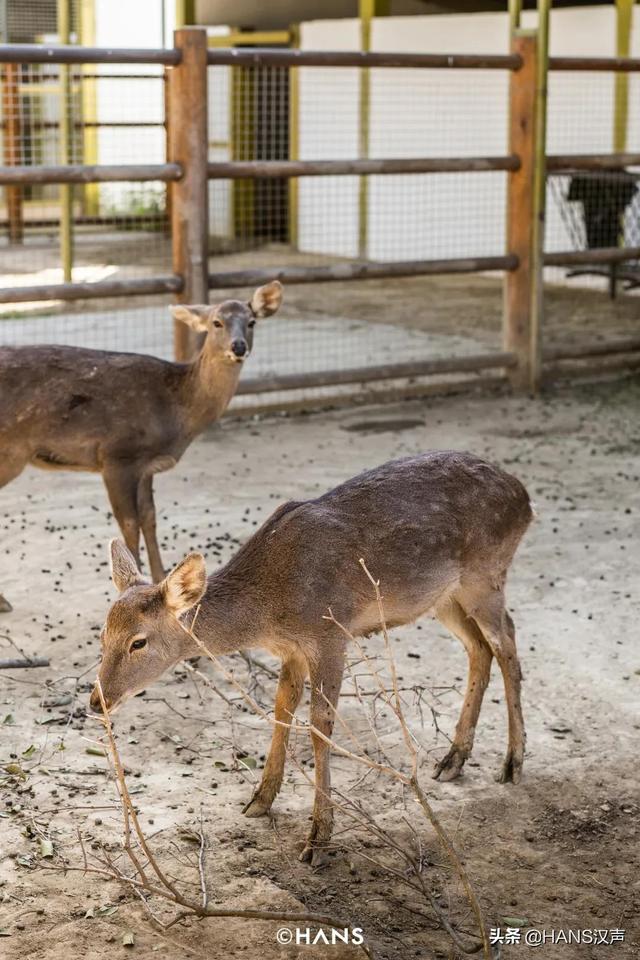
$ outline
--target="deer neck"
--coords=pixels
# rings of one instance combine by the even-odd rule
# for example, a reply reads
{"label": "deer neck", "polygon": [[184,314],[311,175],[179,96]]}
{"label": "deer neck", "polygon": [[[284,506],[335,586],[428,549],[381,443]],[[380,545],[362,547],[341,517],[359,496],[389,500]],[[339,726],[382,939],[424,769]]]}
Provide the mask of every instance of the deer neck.
{"label": "deer neck", "polygon": [[222,568],[218,573],[209,576],[206,591],[199,604],[196,612],[187,614],[184,624],[212,654],[219,655],[229,654],[254,645],[260,634],[261,617],[251,598],[251,587],[228,577],[226,569]]}
{"label": "deer neck", "polygon": [[242,365],[231,361],[217,353],[209,350],[206,341],[203,349],[192,365],[188,379],[186,402],[191,424],[195,432],[220,418],[228,406],[236,391]]}

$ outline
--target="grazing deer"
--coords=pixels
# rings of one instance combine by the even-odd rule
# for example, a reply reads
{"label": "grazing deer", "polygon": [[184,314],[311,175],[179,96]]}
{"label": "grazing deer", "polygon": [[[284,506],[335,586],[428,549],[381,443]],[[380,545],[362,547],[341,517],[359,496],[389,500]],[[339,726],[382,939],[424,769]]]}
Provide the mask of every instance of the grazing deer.
{"label": "grazing deer", "polygon": [[[177,363],[139,354],[109,352],[65,346],[0,347],[0,488],[19,475],[28,464],[43,468],[101,472],[113,511],[128,548],[138,563],[140,533],[142,529],[154,582],[160,581],[164,575],[156,533],[153,475],[174,467],[194,438],[210,424],[220,418],[235,394],[243,361],[250,355],[255,320],[274,314],[282,302],[282,286],[277,280],[257,289],[248,304],[232,299],[213,306],[172,306],[172,316],[205,336],[201,351],[192,363]],[[0,610],[12,609],[0,596]]]}
{"label": "grazing deer", "polygon": [[[111,542],[111,568],[114,585],[121,595],[109,610],[102,636],[102,659],[98,675],[109,711],[153,682],[178,662],[201,652],[189,632],[197,609],[196,636],[214,654],[227,654],[259,645],[283,660],[276,698],[273,738],[260,785],[244,811],[250,817],[267,814],[281,786],[290,721],[301,699],[306,675],[311,678],[311,726],[330,738],[345,665],[345,636],[335,623],[324,618],[328,608],[355,637],[380,629],[377,601],[357,561],[362,556],[380,581],[389,625],[408,624],[430,610],[464,644],[469,660],[468,687],[450,751],[437,765],[433,776],[448,780],[457,777],[470,753],[493,655],[503,674],[508,714],[508,749],[499,780],[519,782],[525,741],[520,699],[521,672],[516,649],[514,624],[506,609],[504,590],[508,567],[533,514],[528,495],[519,480],[469,453],[434,452],[391,462],[357,476],[314,500],[286,503],[275,512],[226,565],[207,578],[203,556],[191,553],[158,585],[145,584],[130,553],[120,541]],[[321,862],[332,831],[328,745],[311,731],[315,756],[316,790],[311,831],[300,859]],[[101,710],[97,687],[89,700],[93,710]]]}

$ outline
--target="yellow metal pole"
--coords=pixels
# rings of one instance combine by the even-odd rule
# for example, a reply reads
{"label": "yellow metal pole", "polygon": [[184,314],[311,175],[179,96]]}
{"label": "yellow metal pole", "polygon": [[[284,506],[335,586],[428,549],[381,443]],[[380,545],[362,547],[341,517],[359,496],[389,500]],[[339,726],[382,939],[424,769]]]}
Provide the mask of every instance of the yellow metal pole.
{"label": "yellow metal pole", "polygon": [[[359,157],[364,160],[369,156],[370,138],[370,69],[365,67],[360,69],[359,110]],[[360,176],[359,181],[358,208],[359,212],[358,233],[358,253],[361,258],[367,258],[368,238],[368,213],[369,185],[367,176]],[[375,0],[359,0],[360,32],[360,44],[362,52],[369,52],[371,45],[371,23],[375,10]]]}
{"label": "yellow metal pole", "polygon": [[176,5],[175,28],[179,29],[185,26],[196,24],[195,9],[195,0],[176,0]]}
{"label": "yellow metal pole", "polygon": [[[95,26],[95,0],[80,0],[79,11],[79,43],[84,46],[95,46],[96,33]],[[81,115],[83,123],[95,124],[97,120],[97,81],[83,77],[81,81]],[[83,164],[93,165],[98,163],[98,132],[96,126],[83,126]],[[100,195],[98,183],[84,185],[83,192],[83,211],[86,216],[98,216]],[[83,74],[95,74],[98,65],[85,64],[81,68]]]}
{"label": "yellow metal pole", "polygon": [[[293,160],[299,159],[299,111],[300,107],[299,90],[299,68],[293,67],[289,69],[289,157]],[[296,249],[298,243],[299,187],[299,178],[290,178],[288,182],[288,236],[290,245]],[[300,31],[298,25],[291,25],[290,30],[290,47],[299,49],[300,43]]]}
{"label": "yellow metal pole", "polygon": [[[60,242],[64,282],[71,282],[73,263],[73,189],[71,184],[61,184],[60,189]],[[59,127],[60,145],[60,165],[69,165],[71,158],[71,89],[69,66],[60,63],[60,123]],[[66,45],[70,42],[70,0],[58,0],[57,10],[59,43]]]}
{"label": "yellow metal pole", "polygon": [[541,346],[543,331],[544,309],[543,262],[545,235],[546,180],[546,143],[549,41],[549,25],[551,0],[538,0],[538,20],[537,69],[535,119],[536,140],[535,140],[532,237],[532,268],[533,272],[531,318],[531,346],[530,389],[532,393],[537,393],[540,385],[541,363]]}
{"label": "yellow metal pole", "polygon": [[520,29],[521,23],[522,0],[509,0],[508,6],[509,16],[509,24],[510,38],[512,38],[515,30]]}
{"label": "yellow metal pole", "polygon": [[[371,93],[370,68],[360,68],[359,124],[359,157],[365,159],[369,157],[370,145],[370,113]],[[390,0],[359,0],[360,36],[360,47],[363,52],[369,52],[371,48],[371,32],[373,17],[388,16],[390,12]],[[359,182],[359,220],[358,243],[359,256],[366,258],[368,249],[368,227],[369,183],[366,176],[361,176]]]}
{"label": "yellow metal pole", "polygon": [[[629,105],[629,74],[625,72],[620,72],[615,74],[614,107],[613,147],[615,153],[625,152],[627,141],[628,113]],[[616,26],[616,57],[628,57],[630,53],[630,47],[634,0],[616,0],[617,21]]]}

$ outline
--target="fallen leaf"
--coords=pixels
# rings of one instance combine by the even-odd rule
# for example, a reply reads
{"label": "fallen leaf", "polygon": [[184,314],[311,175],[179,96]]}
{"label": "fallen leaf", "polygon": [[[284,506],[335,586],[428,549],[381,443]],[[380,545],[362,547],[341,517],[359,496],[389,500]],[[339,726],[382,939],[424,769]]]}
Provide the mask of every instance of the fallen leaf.
{"label": "fallen leaf", "polygon": [[47,838],[41,838],[40,843],[40,854],[42,858],[53,858],[54,852],[53,844],[51,840]]}
{"label": "fallen leaf", "polygon": [[69,705],[73,699],[72,693],[65,693],[51,698],[46,698],[43,702],[43,706],[48,708]]}
{"label": "fallen leaf", "polygon": [[13,776],[17,777],[22,780],[26,780],[26,774],[20,764],[15,762],[11,762],[3,767],[4,771],[8,773]]}
{"label": "fallen leaf", "polygon": [[99,907],[97,911],[96,910],[96,915],[101,917],[106,916],[110,916],[118,910],[118,906],[114,905],[107,904],[107,905]]}
{"label": "fallen leaf", "polygon": [[13,715],[11,714],[6,714],[3,720],[3,725],[15,725],[15,719]]}
{"label": "fallen leaf", "polygon": [[502,920],[504,924],[510,927],[515,927],[519,928],[527,926],[529,922],[527,918],[513,917],[503,917]]}

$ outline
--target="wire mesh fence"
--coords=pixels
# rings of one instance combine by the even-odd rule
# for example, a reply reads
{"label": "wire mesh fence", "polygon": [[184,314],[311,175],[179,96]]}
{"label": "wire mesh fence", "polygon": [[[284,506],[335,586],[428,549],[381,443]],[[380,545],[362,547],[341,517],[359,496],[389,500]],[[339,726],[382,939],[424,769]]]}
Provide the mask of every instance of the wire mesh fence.
{"label": "wire mesh fence", "polygon": [[[508,71],[473,70],[466,70],[372,69],[366,72],[356,67],[288,67],[258,65],[209,67],[210,161],[351,160],[364,157],[387,158],[501,156],[506,153]],[[214,180],[209,185],[212,271],[217,273],[251,267],[277,268],[373,261],[388,262],[499,255],[504,253],[506,180],[505,172],[459,173],[238,179]],[[251,366],[253,375],[346,369],[403,359],[475,352],[480,344],[498,346],[500,321],[499,278],[485,280],[485,324],[456,323],[455,311],[466,279],[451,277],[443,288],[435,277],[381,282],[364,281],[296,288],[287,292],[287,321],[276,318],[263,326]],[[462,109],[468,124],[460,123]]]}
{"label": "wire mesh fence", "polygon": [[[164,162],[166,154],[165,81],[162,68],[146,65],[115,65],[6,64],[2,65],[1,136],[0,147],[5,166]],[[71,191],[71,234],[68,251],[64,251],[62,186],[54,184],[7,186],[0,190],[0,285],[4,287],[28,287],[62,282],[65,253],[73,261],[70,280],[77,283],[141,277],[170,272],[171,248],[167,210],[167,185],[163,183],[86,183],[65,188]],[[6,303],[0,305],[0,343],[59,342],[105,348],[156,350],[160,344],[167,355],[168,343],[157,339],[157,309],[149,299],[133,298],[124,302],[44,302]]]}
{"label": "wire mesh fence", "polygon": [[[209,90],[212,116],[216,117],[214,160],[350,160],[358,157],[393,158],[499,156],[506,154],[507,72],[474,70],[471,84],[468,70],[370,69],[368,103],[362,104],[362,69],[336,67],[217,67],[211,68]],[[484,174],[461,174],[302,178],[295,180],[238,180],[216,185],[210,217],[220,249],[252,249],[267,241],[288,244],[292,251],[317,253],[327,256],[395,260],[495,254],[504,251],[505,176]]]}
{"label": "wire mesh fence", "polygon": [[[364,260],[400,261],[504,253],[505,172],[210,180],[209,189],[209,244],[211,273],[257,267],[276,273],[286,266],[324,265]],[[370,70],[368,109],[362,109],[363,71],[357,68],[215,67],[209,67],[209,157],[210,161],[351,160],[360,156],[393,157],[500,155],[506,151],[506,72],[474,71],[473,99],[485,118],[463,130],[452,109],[469,95],[469,71],[395,70]],[[474,351],[499,341],[499,277],[486,281],[486,318],[475,310],[473,324],[452,325],[466,279],[421,279],[324,285],[313,292],[306,286],[288,290],[286,313],[262,325],[246,377],[354,368],[391,361]],[[13,140],[19,147],[7,163],[162,162],[167,158],[163,75],[152,67],[71,67],[67,97],[61,97],[59,66],[22,65],[2,116],[13,124]],[[171,271],[166,185],[111,183],[73,187],[73,281],[141,277]],[[173,335],[165,298],[51,304],[5,304],[0,342],[60,342],[104,348],[146,351],[170,357]],[[61,281],[59,185],[3,189],[4,235],[0,243],[0,282],[4,287]],[[20,189],[22,238],[12,236],[11,196]],[[50,125],[37,127],[38,150],[25,151],[32,138],[34,105],[50,117]],[[212,290],[212,302],[249,290]],[[65,153],[60,126],[72,131]],[[381,304],[381,289],[394,305]]]}
{"label": "wire mesh fence", "polygon": [[[251,292],[226,274],[258,269],[267,277],[292,268],[399,264],[505,258],[507,166],[492,170],[492,160],[508,161],[509,70],[489,69],[323,66],[296,67],[248,64],[208,67],[209,254],[213,301]],[[262,324],[245,378],[345,370],[400,361],[499,350],[502,307],[500,274],[476,276],[431,276],[289,287],[285,314]],[[5,166],[158,163],[167,161],[168,115],[164,67],[147,64],[6,64],[2,66],[1,149]],[[72,282],[156,277],[172,272],[170,222],[171,186],[158,182],[7,185],[0,194],[0,286],[27,287],[63,281],[65,258],[72,260]],[[173,334],[168,295],[94,301],[7,303],[0,306],[0,343],[54,342],[173,355]],[[546,250],[575,250],[637,245],[639,203],[635,169],[563,172],[549,175]],[[612,153],[616,81],[611,74],[551,74],[548,153]],[[354,161],[360,158],[382,161],[433,158],[476,158],[479,166],[465,171],[299,176],[273,175],[263,166],[250,176],[214,172],[215,164],[274,164],[293,161]],[[583,282],[583,273],[556,268],[546,276],[554,285]],[[64,190],[71,192],[72,244],[64,250]],[[630,289],[634,264],[615,267],[615,281]],[[637,149],[640,125],[629,122],[628,149]],[[599,283],[611,282],[611,267],[589,271]],[[638,92],[637,77],[629,78],[629,97]],[[592,122],[585,124],[585,88]]]}
{"label": "wire mesh fence", "polygon": [[[576,169],[548,174],[545,250],[590,250],[639,247],[640,241],[640,166],[622,167],[604,162],[599,170]],[[631,154],[640,152],[640,125],[637,120],[637,107],[640,88],[638,75],[598,71],[549,73],[549,92],[547,154],[598,154],[606,156],[619,152]],[[633,290],[640,279],[640,264],[636,256],[625,262],[614,261],[566,268],[550,267],[545,270],[545,278],[550,285],[564,284],[577,291],[585,288],[615,296],[620,292]],[[618,114],[616,91],[622,85],[628,96],[628,115]]]}

